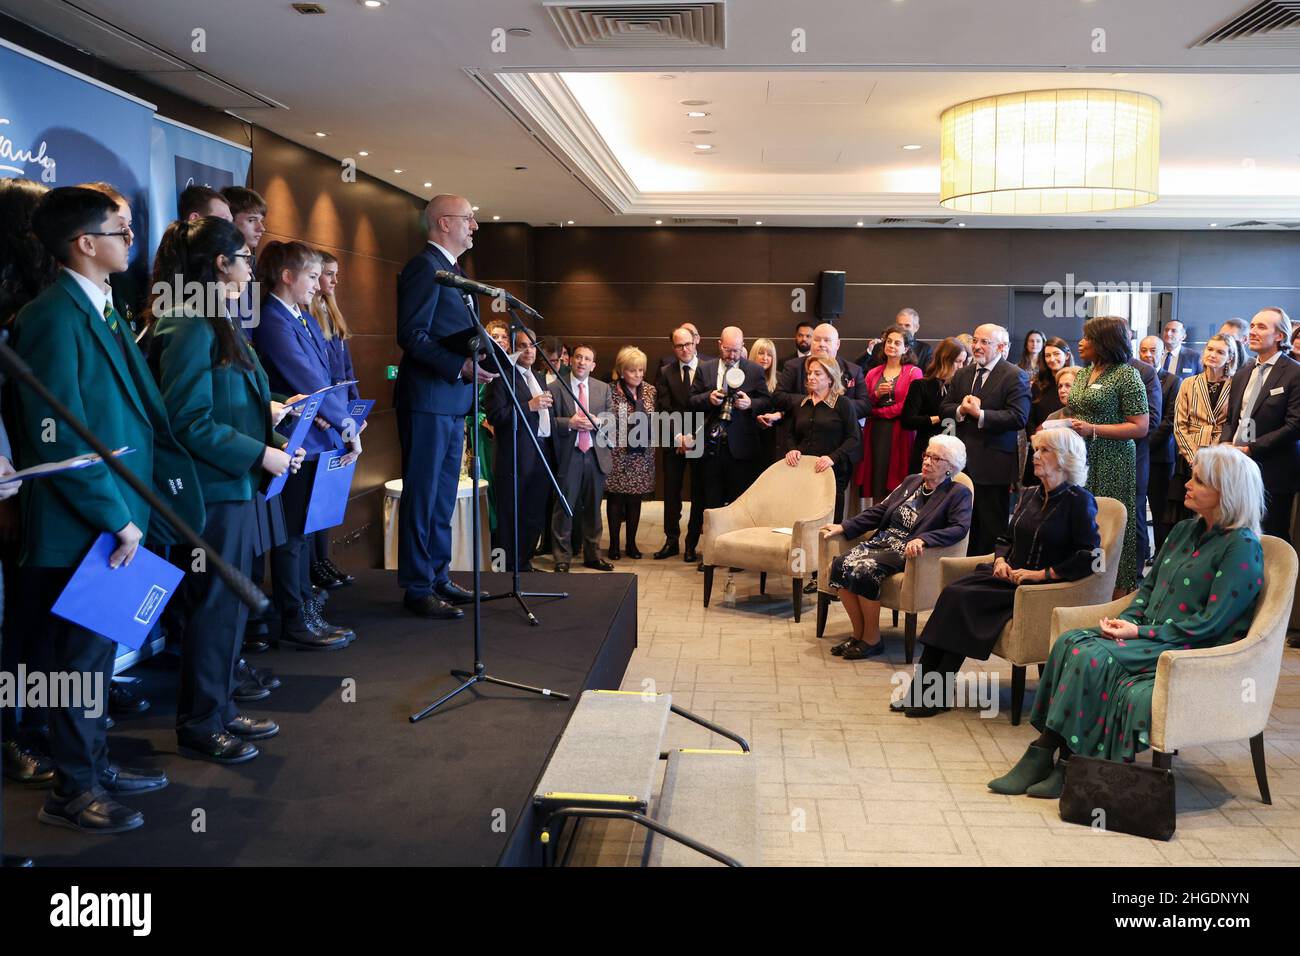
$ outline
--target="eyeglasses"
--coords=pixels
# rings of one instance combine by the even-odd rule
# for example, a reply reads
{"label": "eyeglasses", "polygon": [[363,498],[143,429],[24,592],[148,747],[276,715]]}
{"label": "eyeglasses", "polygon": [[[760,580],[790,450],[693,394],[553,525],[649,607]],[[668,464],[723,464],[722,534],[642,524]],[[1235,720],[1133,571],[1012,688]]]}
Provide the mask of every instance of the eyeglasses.
{"label": "eyeglasses", "polygon": [[465,215],[461,214],[445,214],[438,218],[460,218],[468,220],[466,221],[477,223],[476,215],[472,214]]}
{"label": "eyeglasses", "polygon": [[96,231],[87,231],[71,237],[70,242],[82,236],[111,237],[117,237],[122,239],[126,244],[130,245],[133,240],[133,230],[128,226],[121,230],[112,232]]}
{"label": "eyeglasses", "polygon": [[678,350],[693,347],[694,343],[692,342],[688,342],[686,343],[674,343],[673,348]]}
{"label": "eyeglasses", "polygon": [[256,260],[255,254],[250,252],[251,253],[237,253],[233,254],[232,258],[246,259],[250,267],[252,267]]}
{"label": "eyeglasses", "polygon": [[948,461],[943,457],[934,455],[928,452],[923,453],[923,460],[928,460],[941,465]]}

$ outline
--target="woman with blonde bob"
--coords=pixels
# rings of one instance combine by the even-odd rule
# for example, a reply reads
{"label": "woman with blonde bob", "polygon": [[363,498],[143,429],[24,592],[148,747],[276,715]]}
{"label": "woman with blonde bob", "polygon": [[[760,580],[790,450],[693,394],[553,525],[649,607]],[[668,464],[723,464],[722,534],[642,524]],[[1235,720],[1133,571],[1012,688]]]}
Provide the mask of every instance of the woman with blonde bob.
{"label": "woman with blonde bob", "polygon": [[842,518],[845,492],[851,472],[861,452],[861,432],[851,404],[844,396],[839,365],[833,358],[825,355],[811,355],[804,359],[806,397],[783,417],[785,463],[796,468],[804,455],[816,457],[815,471],[819,473],[833,468],[836,488],[835,518]]}
{"label": "woman with blonde bob", "polygon": [[647,364],[647,354],[634,346],[625,346],[618,351],[614,364],[611,403],[618,440],[612,451],[612,463],[605,487],[606,506],[610,540],[608,555],[611,560],[621,560],[620,537],[624,523],[626,527],[626,553],[630,559],[642,558],[636,542],[643,498],[655,490],[655,458],[651,440],[653,433],[651,427],[656,406],[656,388],[644,381]]}
{"label": "woman with blonde bob", "polygon": [[948,547],[962,540],[969,532],[973,496],[967,487],[951,479],[966,466],[966,446],[956,437],[942,435],[931,438],[922,459],[921,473],[905,477],[889,496],[865,511],[838,524],[829,524],[820,529],[825,538],[841,534],[848,538],[866,537],[846,554],[835,558],[829,571],[829,582],[837,591],[853,626],[853,635],[832,649],[831,653],[849,660],[860,660],[884,653],[879,626],[881,588],[886,578],[903,570],[907,558],[919,556],[926,547]]}
{"label": "woman with blonde bob", "polygon": [[1043,670],[1030,721],[1041,733],[1010,772],[988,784],[997,793],[1057,798],[1062,791],[1067,761],[1074,754],[1128,761],[1150,745],[1151,704],[1158,659],[1165,650],[1213,647],[1239,640],[1249,628],[1265,574],[1259,534],[1265,491],[1257,464],[1229,445],[1210,445],[1198,451],[1184,501],[1195,516],[1174,526],[1128,608],[1116,618],[1102,618],[1096,627],[1071,630],[1056,639]]}
{"label": "woman with blonde bob", "polygon": [[1004,627],[1012,616],[1017,589],[1051,582],[1079,580],[1093,573],[1094,550],[1100,545],[1095,497],[1082,486],[1088,475],[1087,448],[1082,438],[1064,427],[1041,430],[1032,437],[1034,472],[1041,484],[1024,489],[1006,532],[996,542],[992,563],[980,563],[974,571],[953,581],[942,591],[918,641],[924,646],[916,676],[907,692],[890,706],[910,717],[929,717],[947,710],[954,677],[966,659],[987,660]]}

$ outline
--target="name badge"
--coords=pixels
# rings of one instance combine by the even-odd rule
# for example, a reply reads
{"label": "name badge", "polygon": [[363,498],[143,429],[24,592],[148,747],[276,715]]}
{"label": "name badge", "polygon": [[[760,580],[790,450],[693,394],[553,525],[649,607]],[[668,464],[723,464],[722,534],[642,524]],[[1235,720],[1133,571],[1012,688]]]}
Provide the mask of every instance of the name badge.
{"label": "name badge", "polygon": [[1284,387],[1277,387],[1270,390],[1269,395],[1274,396],[1282,394],[1284,391]]}
{"label": "name badge", "polygon": [[1101,389],[1103,386],[1098,383],[1095,383],[1088,386],[1091,389]]}

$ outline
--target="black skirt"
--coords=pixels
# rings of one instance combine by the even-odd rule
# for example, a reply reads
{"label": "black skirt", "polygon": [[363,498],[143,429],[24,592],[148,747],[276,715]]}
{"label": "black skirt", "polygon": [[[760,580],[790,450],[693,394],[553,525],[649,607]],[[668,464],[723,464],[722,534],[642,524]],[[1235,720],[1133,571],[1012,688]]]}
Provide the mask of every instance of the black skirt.
{"label": "black skirt", "polygon": [[1009,581],[994,577],[991,564],[982,563],[972,572],[957,579],[943,590],[919,638],[920,642],[934,648],[982,661],[988,659],[1004,627],[1012,618],[1016,585]]}
{"label": "black skirt", "polygon": [[260,490],[255,495],[253,502],[255,556],[265,554],[273,548],[283,544],[287,538],[282,501],[280,496],[268,500]]}

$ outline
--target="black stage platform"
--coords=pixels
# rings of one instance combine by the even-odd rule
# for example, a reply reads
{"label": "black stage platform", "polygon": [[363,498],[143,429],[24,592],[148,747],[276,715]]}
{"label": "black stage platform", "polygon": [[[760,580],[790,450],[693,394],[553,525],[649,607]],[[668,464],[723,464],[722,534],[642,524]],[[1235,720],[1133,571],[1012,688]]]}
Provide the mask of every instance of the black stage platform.
{"label": "black stage platform", "polygon": [[[342,652],[304,652],[284,648],[255,656],[252,663],[272,668],[285,682],[269,699],[245,706],[249,715],[273,717],[282,727],[278,737],[258,742],[263,754],[242,766],[222,767],[177,756],[174,731],[176,658],[167,654],[132,670],[153,707],[138,718],[120,720],[109,736],[111,757],[122,765],[163,769],[172,781],[166,789],[125,801],[145,814],[145,827],[120,836],[90,837],[39,824],[35,817],[46,792],[5,787],[6,852],[33,856],[38,866],[421,865],[488,865],[530,863],[536,844],[530,839],[532,790],[583,689],[618,687],[637,640],[636,576],[629,574],[524,574],[525,590],[569,590],[569,599],[532,599],[542,627],[529,627],[513,599],[483,605],[485,657],[492,675],[571,694],[569,703],[488,684],[466,692],[417,725],[407,717],[453,686],[450,668],[473,669],[471,622],[427,622],[403,611],[394,572],[362,571],[353,586],[333,592],[326,617],[357,630],[358,640]],[[491,592],[509,588],[510,575],[484,574],[484,587]],[[343,702],[345,678],[355,679],[355,702]]]}

